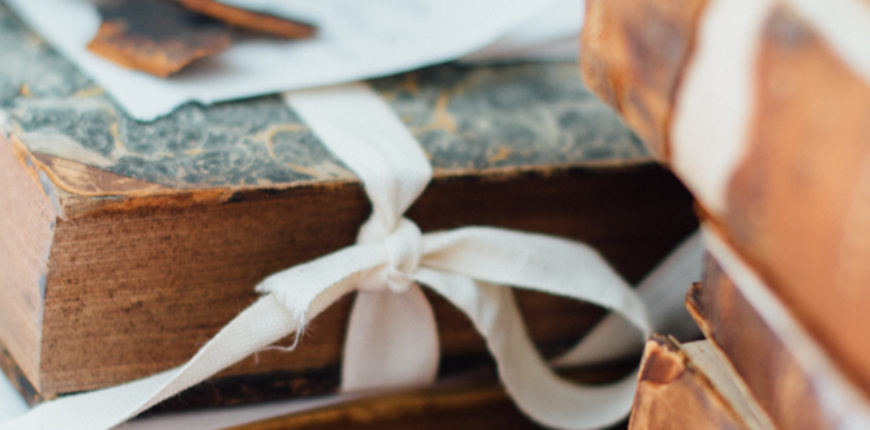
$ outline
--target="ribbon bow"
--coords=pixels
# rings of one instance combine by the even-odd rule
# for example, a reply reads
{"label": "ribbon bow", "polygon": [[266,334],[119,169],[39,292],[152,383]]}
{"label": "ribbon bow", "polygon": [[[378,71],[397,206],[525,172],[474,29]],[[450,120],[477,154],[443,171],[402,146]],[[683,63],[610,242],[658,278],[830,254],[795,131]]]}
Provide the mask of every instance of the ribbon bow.
{"label": "ribbon bow", "polygon": [[49,428],[90,429],[111,427],[296,331],[297,337],[307,322],[346,294],[359,290],[350,319],[343,361],[343,390],[430,383],[434,379],[439,359],[437,331],[432,311],[418,284],[426,285],[463,311],[482,335],[497,364],[499,377],[518,407],[541,424],[561,428],[595,428],[612,424],[626,415],[632,402],[635,374],[611,385],[591,387],[576,385],[557,376],[537,352],[527,332],[510,287],[529,289],[586,301],[617,312],[646,336],[651,331],[645,308],[635,292],[588,246],[560,238],[487,227],[470,227],[424,234],[403,214],[424,189],[433,172],[418,143],[387,105],[364,84],[284,94],[289,104],[312,129],[324,144],[361,178],[374,211],[361,230],[356,244],[312,261],[269,276],[256,289],[264,295],[221,330],[189,362],[177,368],[127,384],[73,396],[39,406],[25,416],[0,428]]}

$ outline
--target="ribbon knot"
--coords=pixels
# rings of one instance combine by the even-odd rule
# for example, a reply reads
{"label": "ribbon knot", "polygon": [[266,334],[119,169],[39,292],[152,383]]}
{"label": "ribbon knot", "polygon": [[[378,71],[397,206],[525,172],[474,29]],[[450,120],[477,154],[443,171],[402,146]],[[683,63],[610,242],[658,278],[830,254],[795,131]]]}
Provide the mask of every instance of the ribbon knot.
{"label": "ribbon knot", "polygon": [[359,289],[366,291],[383,291],[387,289],[396,293],[406,292],[414,283],[412,275],[416,270],[420,262],[422,254],[422,233],[414,222],[406,218],[401,218],[392,232],[385,234],[386,229],[372,217],[360,230],[359,242],[364,243],[377,241],[382,245],[387,258],[386,263],[371,272],[360,281]]}

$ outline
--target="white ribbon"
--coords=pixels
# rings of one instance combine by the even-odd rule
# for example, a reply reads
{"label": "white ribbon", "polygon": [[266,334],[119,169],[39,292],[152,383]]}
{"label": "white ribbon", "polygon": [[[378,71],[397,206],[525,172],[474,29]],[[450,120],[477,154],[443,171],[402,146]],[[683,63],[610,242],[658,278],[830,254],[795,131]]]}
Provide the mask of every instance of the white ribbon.
{"label": "white ribbon", "polygon": [[360,231],[358,243],[310,262],[269,276],[256,289],[265,294],[226,326],[186,364],[156,375],[107,389],[70,396],[38,406],[20,419],[0,425],[0,429],[101,429],[114,426],[290,334],[298,331],[335,301],[353,291],[360,290],[352,312],[343,365],[343,389],[424,384],[433,380],[438,361],[437,332],[431,310],[416,282],[428,286],[462,310],[485,339],[496,362],[500,378],[519,408],[541,424],[561,428],[596,428],[612,424],[627,415],[633,397],[635,374],[609,385],[586,387],[558,378],[536,351],[508,286],[540,291],[590,302],[619,313],[645,337],[651,332],[643,304],[635,292],[587,245],[553,237],[485,227],[470,227],[422,235],[414,223],[401,216],[430,181],[431,169],[418,143],[380,98],[364,85],[357,84],[285,95],[289,103],[327,147],[358,174],[372,203],[373,214]]}
{"label": "white ribbon", "polygon": [[[635,289],[645,305],[655,333],[666,333],[680,339],[693,339],[701,335],[700,330],[685,308],[684,301],[687,289],[689,285],[702,279],[704,249],[700,232],[696,231],[688,237],[679,245],[646,276],[637,285]],[[557,366],[564,366],[600,363],[610,360],[624,359],[633,355],[638,355],[643,348],[646,338],[632,330],[632,324],[617,314],[610,314],[585,335],[582,341],[554,361]]]}

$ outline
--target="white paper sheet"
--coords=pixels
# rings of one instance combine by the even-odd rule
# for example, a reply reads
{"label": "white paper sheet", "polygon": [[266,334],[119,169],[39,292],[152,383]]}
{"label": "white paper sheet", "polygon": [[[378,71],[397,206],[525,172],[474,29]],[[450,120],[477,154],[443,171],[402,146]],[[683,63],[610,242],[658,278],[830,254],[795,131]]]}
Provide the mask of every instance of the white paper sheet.
{"label": "white paper sheet", "polygon": [[579,35],[584,15],[584,0],[558,0],[549,7],[511,29],[497,41],[462,58],[462,62],[483,62],[524,60],[541,61],[576,61],[579,50]]}
{"label": "white paper sheet", "polygon": [[[376,0],[362,2],[351,0],[284,0],[280,2],[263,0],[233,0],[234,3],[256,4],[274,13],[300,17],[317,23],[321,29],[315,38],[306,41],[250,40],[236,44],[221,54],[194,64],[174,77],[164,79],[125,69],[90,53],[85,47],[98,28],[99,18],[93,2],[86,0],[6,0],[9,4],[43,37],[100,84],[132,116],[141,120],[152,120],[191,100],[205,104],[288,90],[345,82],[386,75],[460,58],[499,41],[498,54],[521,53],[561,41],[562,45],[576,30],[582,18],[580,0]],[[550,18],[540,18],[550,11]]]}

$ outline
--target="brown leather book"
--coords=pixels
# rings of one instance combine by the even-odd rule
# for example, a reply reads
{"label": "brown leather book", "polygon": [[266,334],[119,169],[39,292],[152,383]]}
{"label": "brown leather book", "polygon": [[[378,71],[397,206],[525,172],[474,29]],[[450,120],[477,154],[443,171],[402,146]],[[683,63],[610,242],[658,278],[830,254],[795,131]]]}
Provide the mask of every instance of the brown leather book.
{"label": "brown leather book", "polygon": [[[707,258],[705,280],[694,285],[687,295],[687,307],[711,344],[725,355],[752,395],[777,427],[785,429],[829,429],[866,427],[869,423],[860,419],[870,406],[857,389],[834,370],[833,365],[823,363],[830,359],[804,332],[779,303],[771,295],[756,305],[750,302],[713,258]],[[777,321],[791,338],[791,342],[771,326],[770,320]]]}
{"label": "brown leather book", "polygon": [[739,380],[725,361],[714,350],[708,341],[698,341],[682,344],[672,338],[659,335],[655,335],[646,342],[637,390],[629,422],[629,430],[673,429],[678,430],[717,429],[775,429],[759,410],[758,406],[751,397],[744,395]]}
{"label": "brown leather book", "polygon": [[865,311],[870,299],[870,212],[868,165],[870,161],[870,69],[860,48],[870,35],[870,9],[846,0],[828,1],[820,12],[812,2],[786,1],[667,0],[592,0],[587,3],[587,22],[582,35],[582,72],[590,88],[622,115],[660,160],[670,166],[697,198],[711,230],[734,249],[759,274],[765,287],[773,291],[844,372],[870,396],[870,312]]}
{"label": "brown leather book", "polygon": [[[325,430],[341,428],[391,430],[399,430],[408,428],[434,430],[449,427],[514,430],[541,429],[545,427],[532,421],[517,408],[493,374],[444,382],[425,388],[388,394],[371,396],[340,404],[248,423],[229,428],[233,430],[269,430],[288,429]],[[616,379],[630,372],[637,364],[629,361],[598,367],[595,372],[580,369],[562,374],[564,376],[583,383],[594,384]],[[608,428],[614,430],[624,430],[627,424],[623,422]],[[160,419],[173,417],[164,415],[156,418]]]}
{"label": "brown leather book", "polygon": [[[327,151],[277,95],[206,107],[190,104],[151,124],[132,121],[95,85],[42,42],[0,5],[0,49],[7,64],[28,64],[28,74],[0,73],[0,107],[3,111],[0,158],[0,340],[4,353],[0,363],[33,401],[122,383],[179,365],[256,298],[253,287],[267,275],[352,244],[370,209],[357,179]],[[434,181],[408,214],[425,232],[468,225],[492,225],[568,237],[593,244],[630,282],[638,279],[696,226],[689,195],[674,177],[651,160],[636,138],[582,86],[574,63],[481,67],[446,65],[370,82],[422,143],[435,169]],[[216,378],[176,399],[177,405],[229,404],[329,392],[336,387],[350,296],[313,321],[295,352],[264,351],[219,374]],[[544,354],[552,357],[579,339],[604,311],[584,304],[535,293],[517,293],[530,330]],[[442,376],[489,365],[485,346],[465,317],[437,296],[430,294],[441,333]]]}

